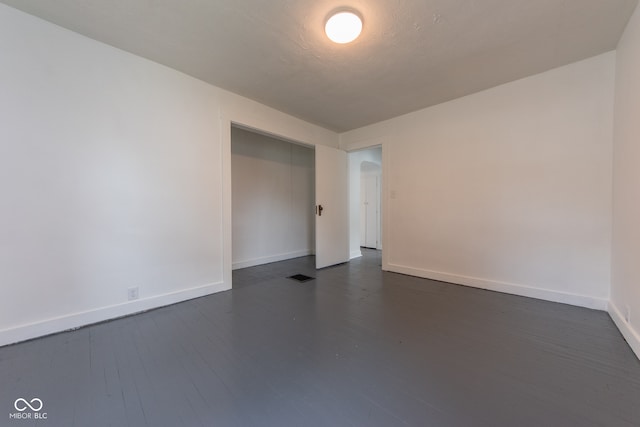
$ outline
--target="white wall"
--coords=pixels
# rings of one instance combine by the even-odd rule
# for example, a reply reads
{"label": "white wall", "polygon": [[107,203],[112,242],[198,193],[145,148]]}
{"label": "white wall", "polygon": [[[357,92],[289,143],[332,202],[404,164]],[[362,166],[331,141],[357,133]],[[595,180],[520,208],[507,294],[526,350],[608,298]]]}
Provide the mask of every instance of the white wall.
{"label": "white wall", "polygon": [[350,258],[354,258],[362,256],[360,248],[361,220],[360,212],[361,190],[361,168],[362,162],[370,162],[381,166],[382,160],[382,150],[380,146],[374,148],[350,152],[348,155],[349,165],[349,222],[350,236],[349,240],[350,244]]}
{"label": "white wall", "polygon": [[[212,86],[175,71],[63,29],[0,4],[0,210],[0,341],[1,345],[230,288],[230,270],[230,120],[249,123],[258,128],[310,144],[337,146],[338,135]],[[139,286],[140,300],[127,303],[127,287]]]}
{"label": "white wall", "polygon": [[241,268],[313,254],[315,242],[314,238],[315,220],[315,182],[314,153],[312,149],[233,127],[232,132],[232,198],[233,268]]}
{"label": "white wall", "polygon": [[614,194],[613,235],[612,280],[610,313],[636,354],[640,357],[640,126],[640,9],[636,9],[618,46],[616,74],[614,142]]}
{"label": "white wall", "polygon": [[605,309],[609,295],[610,270],[613,94],[615,54],[609,53],[341,135],[341,146],[348,150],[383,144],[385,240],[382,266],[387,270],[573,304]]}

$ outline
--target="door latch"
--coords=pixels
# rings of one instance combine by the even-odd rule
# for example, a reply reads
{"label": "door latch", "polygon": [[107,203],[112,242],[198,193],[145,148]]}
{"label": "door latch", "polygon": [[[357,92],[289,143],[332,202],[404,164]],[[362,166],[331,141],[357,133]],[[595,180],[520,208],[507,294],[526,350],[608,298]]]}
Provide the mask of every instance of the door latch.
{"label": "door latch", "polygon": [[322,205],[317,205],[316,208],[316,213],[319,217],[320,216],[322,215],[323,207]]}

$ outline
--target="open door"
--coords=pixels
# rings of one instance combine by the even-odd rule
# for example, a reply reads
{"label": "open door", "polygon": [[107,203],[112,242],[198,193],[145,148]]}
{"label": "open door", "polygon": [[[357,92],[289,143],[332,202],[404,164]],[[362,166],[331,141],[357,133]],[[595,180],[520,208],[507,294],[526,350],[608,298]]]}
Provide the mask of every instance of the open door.
{"label": "open door", "polygon": [[321,268],[349,261],[348,194],[348,166],[347,153],[337,149],[316,145],[315,150],[316,196],[316,268]]}

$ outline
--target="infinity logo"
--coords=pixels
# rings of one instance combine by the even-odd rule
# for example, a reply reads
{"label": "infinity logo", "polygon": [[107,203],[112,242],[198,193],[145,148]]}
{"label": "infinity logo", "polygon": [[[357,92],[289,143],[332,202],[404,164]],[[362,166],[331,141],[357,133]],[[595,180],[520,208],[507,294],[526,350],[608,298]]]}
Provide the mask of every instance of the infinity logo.
{"label": "infinity logo", "polygon": [[16,410],[22,412],[29,408],[33,411],[37,412],[41,410],[43,406],[42,400],[38,398],[33,398],[30,402],[23,398],[19,398],[14,402],[14,406]]}

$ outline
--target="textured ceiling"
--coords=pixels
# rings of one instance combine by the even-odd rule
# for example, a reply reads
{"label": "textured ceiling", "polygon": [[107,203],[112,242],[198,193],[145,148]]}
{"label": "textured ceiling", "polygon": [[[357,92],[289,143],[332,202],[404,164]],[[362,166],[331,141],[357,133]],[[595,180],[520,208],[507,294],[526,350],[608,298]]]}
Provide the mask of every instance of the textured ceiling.
{"label": "textured ceiling", "polygon": [[[234,0],[0,0],[7,4],[92,38],[152,60],[306,120],[337,131],[349,130],[433,105],[614,49],[638,0]],[[364,30],[360,38],[347,46],[330,43],[323,32],[324,21],[331,11],[345,6],[357,9],[364,18]]]}

